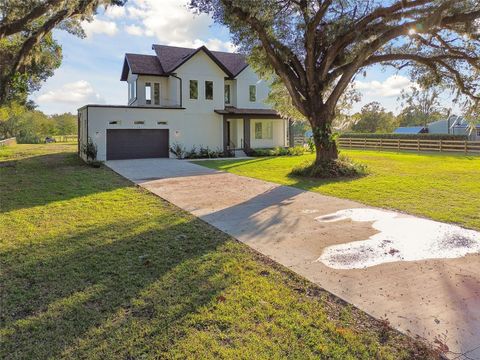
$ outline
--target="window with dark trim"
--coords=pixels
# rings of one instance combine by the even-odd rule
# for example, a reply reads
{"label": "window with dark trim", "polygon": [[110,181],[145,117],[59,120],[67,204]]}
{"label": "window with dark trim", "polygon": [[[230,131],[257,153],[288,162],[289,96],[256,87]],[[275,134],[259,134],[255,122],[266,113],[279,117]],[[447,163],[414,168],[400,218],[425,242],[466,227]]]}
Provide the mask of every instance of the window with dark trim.
{"label": "window with dark trim", "polygon": [[256,100],[256,85],[250,85],[249,88],[249,101],[251,102],[255,102]]}
{"label": "window with dark trim", "polygon": [[190,99],[195,100],[199,99],[198,98],[198,80],[190,80],[189,84],[190,92]]}
{"label": "window with dark trim", "polygon": [[112,125],[116,125],[120,123],[119,121],[110,121],[109,124]]}
{"label": "window with dark trim", "polygon": [[259,140],[266,139],[270,140],[273,139],[273,122],[271,121],[264,121],[260,122],[255,122],[254,131],[255,139]]}
{"label": "window with dark trim", "polygon": [[132,101],[136,99],[136,81],[133,81],[129,82],[128,90],[129,94],[129,100]]}
{"label": "window with dark trim", "polygon": [[213,81],[205,81],[205,99],[208,100],[213,100]]}
{"label": "window with dark trim", "polygon": [[151,104],[152,97],[152,93],[151,84],[150,82],[146,82],[145,85],[145,94],[146,104]]}
{"label": "window with dark trim", "polygon": [[160,84],[158,83],[154,83],[154,104],[156,105],[160,105]]}
{"label": "window with dark trim", "polygon": [[224,96],[225,100],[225,104],[230,104],[231,100],[231,95],[230,84],[225,84]]}
{"label": "window with dark trim", "polygon": [[169,123],[166,121],[158,121],[157,124],[160,125],[166,125]]}
{"label": "window with dark trim", "polygon": [[142,125],[146,122],[142,121],[134,121],[134,124],[137,125]]}

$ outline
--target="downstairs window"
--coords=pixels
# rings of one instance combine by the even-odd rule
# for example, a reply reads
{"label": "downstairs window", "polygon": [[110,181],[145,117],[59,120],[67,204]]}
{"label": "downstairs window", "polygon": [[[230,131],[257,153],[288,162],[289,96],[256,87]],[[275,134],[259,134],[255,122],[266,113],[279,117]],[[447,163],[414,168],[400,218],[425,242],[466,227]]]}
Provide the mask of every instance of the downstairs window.
{"label": "downstairs window", "polygon": [[255,129],[254,127],[255,133],[255,139],[260,140],[269,140],[273,139],[273,121],[265,121],[261,122],[255,122]]}

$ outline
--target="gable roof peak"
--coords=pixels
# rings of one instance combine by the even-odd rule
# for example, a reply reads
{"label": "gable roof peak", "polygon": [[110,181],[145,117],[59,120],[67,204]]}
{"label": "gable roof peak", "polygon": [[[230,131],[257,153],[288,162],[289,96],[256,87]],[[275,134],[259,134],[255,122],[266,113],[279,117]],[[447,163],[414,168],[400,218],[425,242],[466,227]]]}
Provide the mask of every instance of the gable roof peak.
{"label": "gable roof peak", "polygon": [[204,45],[197,48],[190,48],[166,45],[153,44],[151,48],[155,51],[155,55],[126,54],[122,74],[121,80],[127,80],[129,70],[135,74],[167,76],[172,73],[196,54],[201,51],[211,58],[226,75],[231,78],[235,77],[248,66],[244,54],[219,51],[211,51]]}
{"label": "gable roof peak", "polygon": [[159,60],[166,72],[172,72],[193,56],[200,51],[204,51],[229,77],[235,77],[244,69],[248,66],[245,56],[243,54],[237,53],[210,50],[204,45],[197,48],[190,48],[165,45],[153,44],[152,48],[156,53]]}

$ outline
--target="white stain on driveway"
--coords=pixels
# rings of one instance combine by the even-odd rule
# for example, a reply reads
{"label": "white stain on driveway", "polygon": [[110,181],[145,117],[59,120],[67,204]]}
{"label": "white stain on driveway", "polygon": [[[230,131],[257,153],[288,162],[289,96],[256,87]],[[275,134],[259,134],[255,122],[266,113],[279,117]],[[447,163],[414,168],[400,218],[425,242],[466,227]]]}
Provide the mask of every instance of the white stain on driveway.
{"label": "white stain on driveway", "polygon": [[367,239],[327,247],[317,260],[332,268],[339,269],[358,269],[390,262],[462,257],[468,254],[480,252],[480,232],[464,229],[458,226],[452,225],[393,212],[366,208],[358,208],[338,211],[334,213],[315,218],[320,222],[332,222],[350,219],[359,222],[372,222],[372,227],[380,232]]}

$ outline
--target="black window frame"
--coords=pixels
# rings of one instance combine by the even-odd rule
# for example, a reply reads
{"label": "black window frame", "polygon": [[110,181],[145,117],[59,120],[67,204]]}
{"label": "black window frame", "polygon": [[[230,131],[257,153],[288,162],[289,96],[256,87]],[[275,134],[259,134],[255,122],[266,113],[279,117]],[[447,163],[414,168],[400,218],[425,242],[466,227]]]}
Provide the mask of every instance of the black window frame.
{"label": "black window frame", "polygon": [[[256,85],[249,85],[249,101],[252,102],[256,102],[257,96],[257,89]],[[254,90],[253,97],[252,96],[252,87]],[[253,100],[251,99],[253,98]]]}
{"label": "black window frame", "polygon": [[[152,83],[150,82],[145,82],[145,102],[146,104],[151,105],[152,103]],[[147,98],[147,87],[149,90],[149,98]]]}
{"label": "black window frame", "polygon": [[[189,83],[189,90],[190,100],[198,100],[198,80],[190,80]],[[192,86],[194,83],[195,85],[195,87],[193,89]],[[194,92],[191,91],[194,90]]]}
{"label": "black window frame", "polygon": [[205,83],[205,100],[213,100],[214,85],[213,81],[209,80],[206,80]]}
{"label": "black window frame", "polygon": [[[224,98],[225,104],[231,104],[231,88],[230,84],[225,84],[224,87]],[[228,92],[227,90],[228,88]]]}

